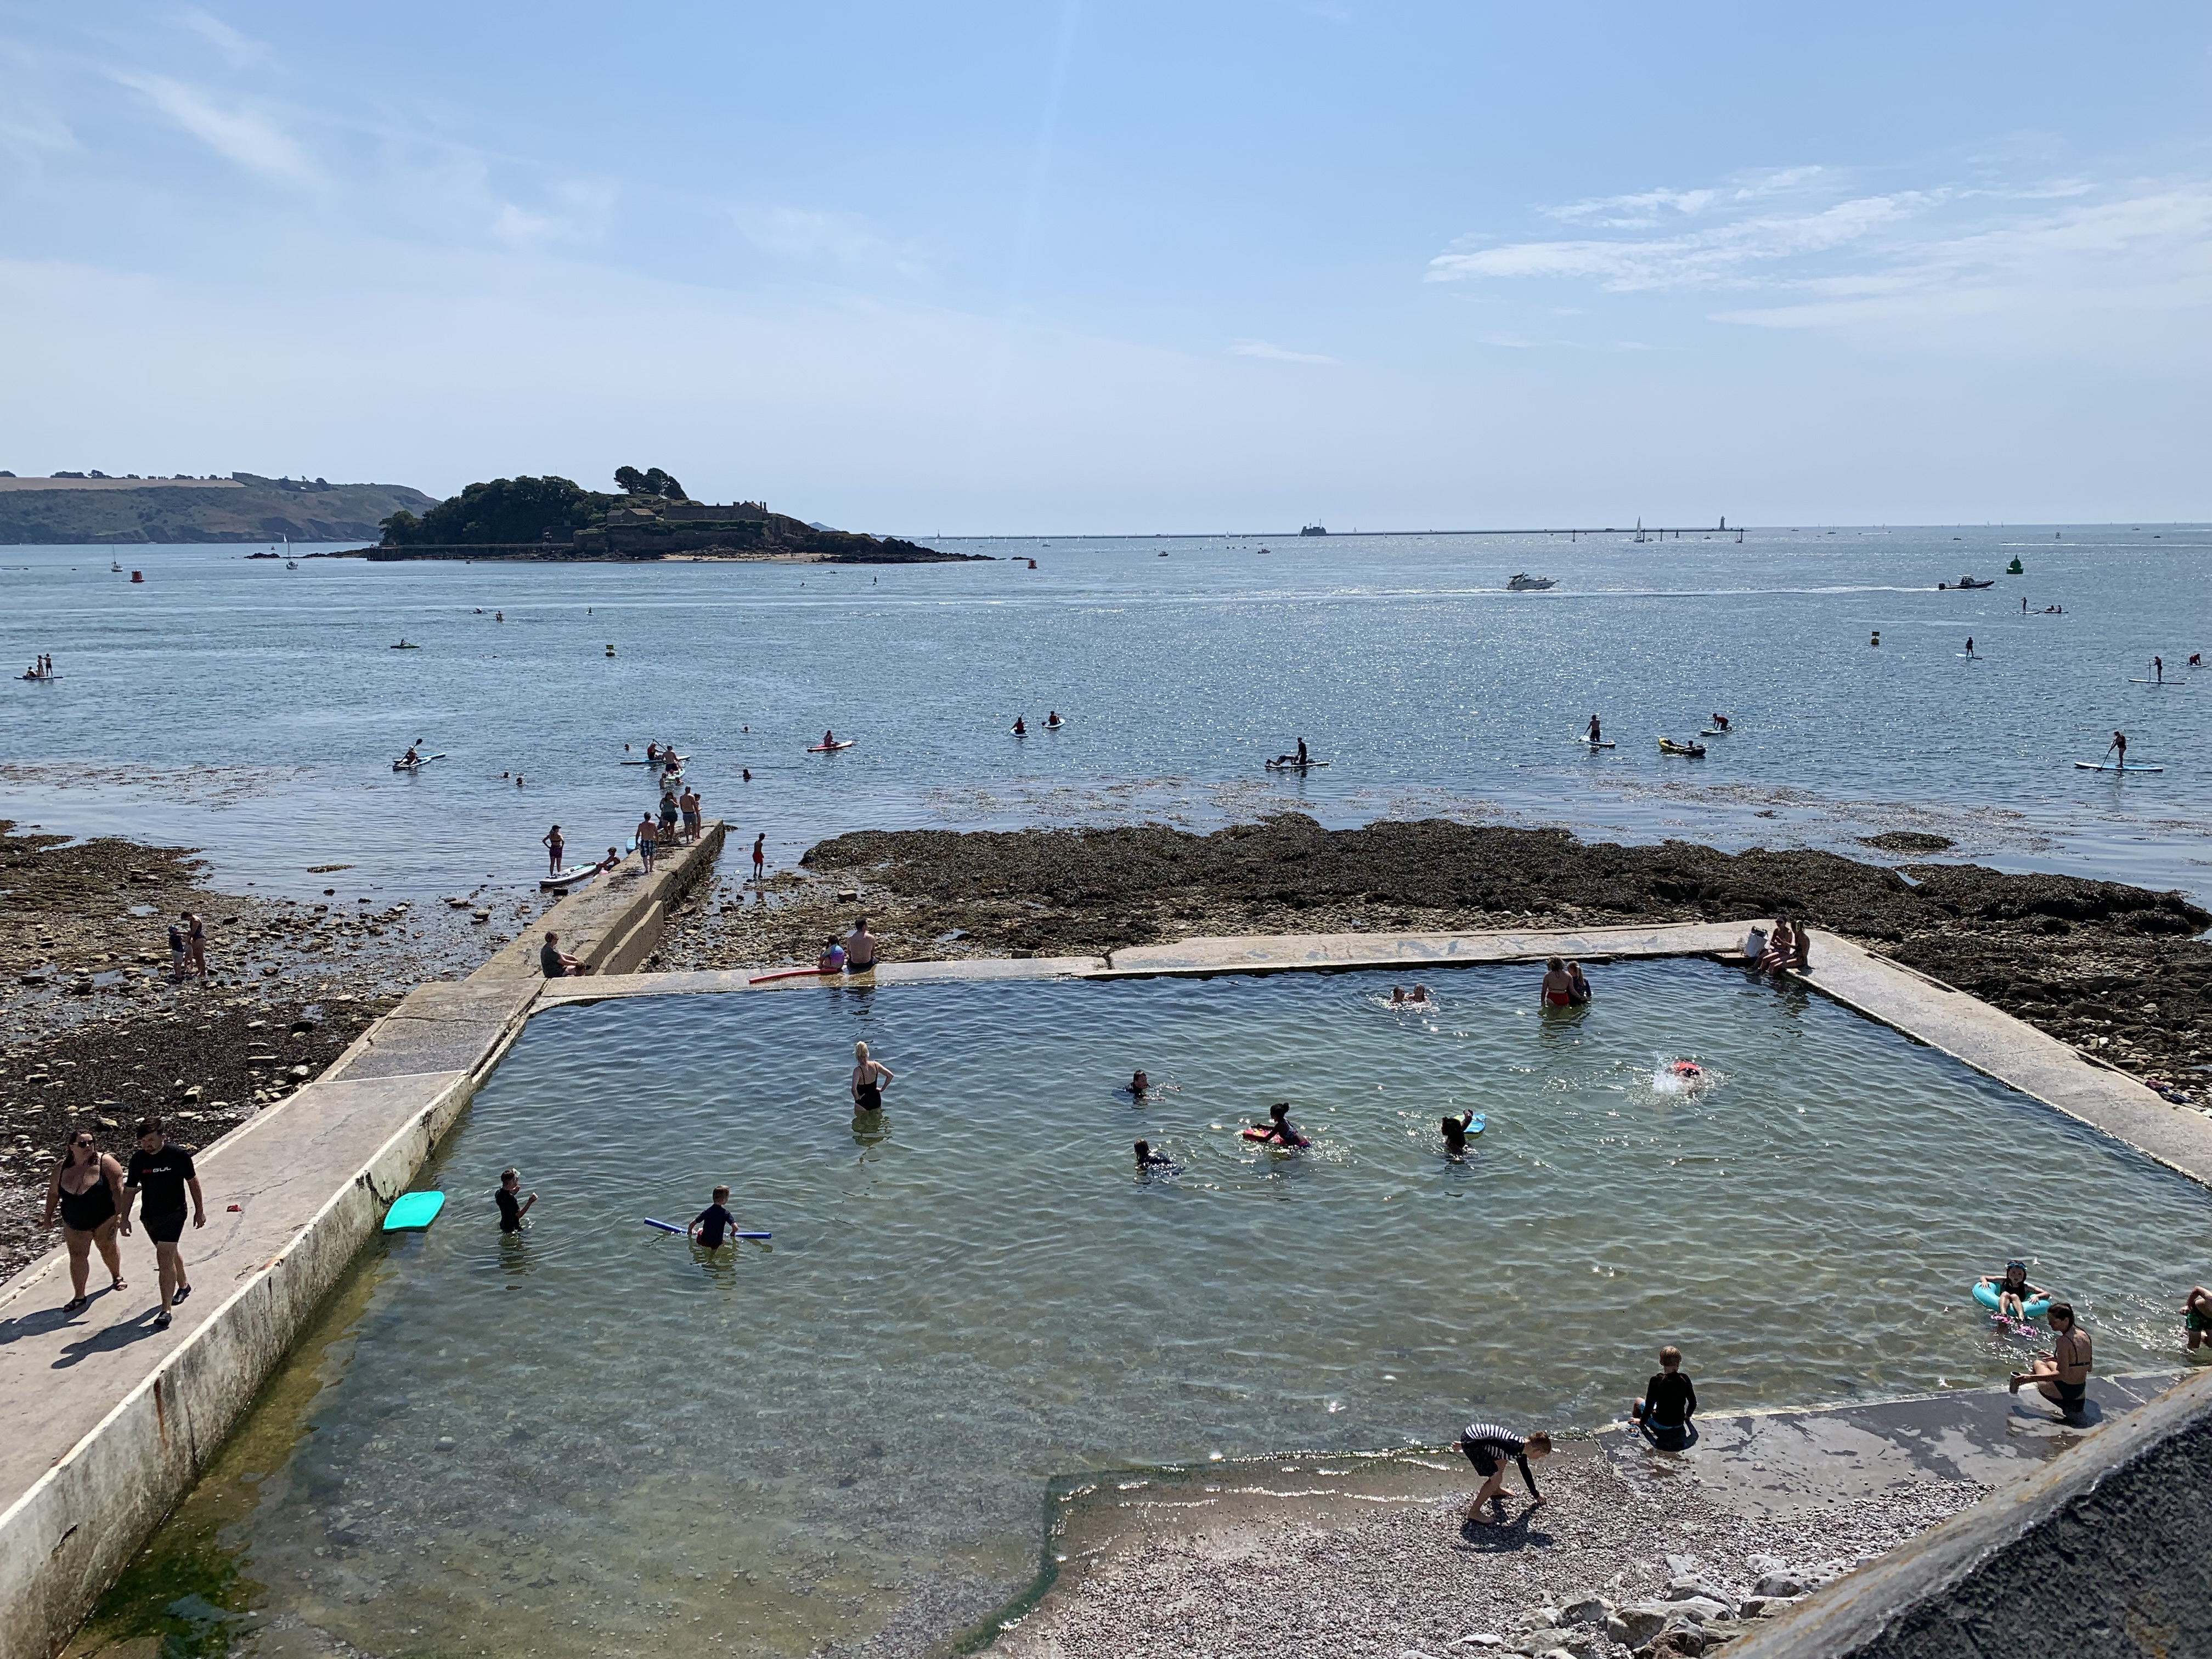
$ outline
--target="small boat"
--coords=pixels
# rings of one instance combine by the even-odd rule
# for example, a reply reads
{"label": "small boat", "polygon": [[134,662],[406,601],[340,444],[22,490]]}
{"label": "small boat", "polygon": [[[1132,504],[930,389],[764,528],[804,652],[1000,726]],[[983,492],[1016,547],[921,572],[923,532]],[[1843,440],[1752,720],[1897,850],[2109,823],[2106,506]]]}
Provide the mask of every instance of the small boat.
{"label": "small boat", "polygon": [[1658,746],[1662,753],[1675,755],[1693,758],[1704,758],[1707,751],[1703,743],[1691,742],[1678,742],[1663,735],[1658,740]]}
{"label": "small boat", "polygon": [[411,762],[404,758],[396,759],[392,764],[392,769],[395,772],[416,772],[425,764],[431,761],[446,757],[446,753],[441,752],[418,757]]}
{"label": "small boat", "polygon": [[1961,591],[1989,588],[1996,585],[1994,579],[1978,580],[1968,575],[1962,575],[1955,584],[1938,583],[1939,591]]}
{"label": "small boat", "polygon": [[118,561],[112,561],[111,568],[112,573],[120,574],[124,568]]}
{"label": "small boat", "polygon": [[395,650],[417,650],[422,648],[418,645],[406,641],[403,638],[400,641],[387,647]]}
{"label": "small boat", "polygon": [[1523,573],[1514,575],[1506,584],[1507,591],[1516,592],[1547,590],[1556,586],[1556,579],[1538,577]]}
{"label": "small boat", "polygon": [[142,571],[135,569],[130,573],[130,580],[133,584],[143,583],[144,579]]}
{"label": "small boat", "polygon": [[300,568],[297,560],[288,559],[285,562],[285,568],[289,570],[295,570]]}

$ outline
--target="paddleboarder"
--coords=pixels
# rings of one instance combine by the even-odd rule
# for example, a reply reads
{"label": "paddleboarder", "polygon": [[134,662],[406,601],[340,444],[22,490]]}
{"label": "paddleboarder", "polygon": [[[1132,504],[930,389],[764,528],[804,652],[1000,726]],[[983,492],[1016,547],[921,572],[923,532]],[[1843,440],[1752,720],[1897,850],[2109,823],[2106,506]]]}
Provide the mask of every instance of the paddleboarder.
{"label": "paddleboarder", "polygon": [[2107,754],[2117,752],[2117,764],[2120,769],[2124,770],[2126,764],[2127,739],[2124,732],[2115,730],[2112,744],[2108,746]]}
{"label": "paddleboarder", "polygon": [[1587,742],[1593,746],[1598,745],[1601,741],[1601,726],[1600,717],[1595,712],[1589,718],[1587,732]]}
{"label": "paddleboarder", "polygon": [[2153,684],[2162,685],[2163,677],[2163,664],[2161,656],[2154,656],[2150,662],[2154,671]]}

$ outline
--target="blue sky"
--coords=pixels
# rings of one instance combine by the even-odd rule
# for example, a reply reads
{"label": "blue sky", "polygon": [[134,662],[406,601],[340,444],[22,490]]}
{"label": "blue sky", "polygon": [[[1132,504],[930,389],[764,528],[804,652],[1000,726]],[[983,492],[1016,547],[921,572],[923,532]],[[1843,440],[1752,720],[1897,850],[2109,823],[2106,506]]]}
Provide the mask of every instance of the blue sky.
{"label": "blue sky", "polygon": [[600,488],[616,464],[667,466],[703,499],[742,495],[846,526],[920,532],[1586,524],[2163,520],[2211,515],[2212,14],[2195,5],[1578,8],[1273,0],[756,5],[0,3],[0,467],[306,473],[451,490],[480,476],[555,471]]}

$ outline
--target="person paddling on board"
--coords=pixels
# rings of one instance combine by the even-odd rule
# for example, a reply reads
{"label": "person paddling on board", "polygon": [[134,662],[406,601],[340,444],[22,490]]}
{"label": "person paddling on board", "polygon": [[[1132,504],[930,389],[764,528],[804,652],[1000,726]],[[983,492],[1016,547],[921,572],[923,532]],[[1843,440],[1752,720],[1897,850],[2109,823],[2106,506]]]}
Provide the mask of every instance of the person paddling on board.
{"label": "person paddling on board", "polygon": [[2127,739],[2124,732],[2115,730],[2112,744],[2108,746],[2107,754],[2112,754],[2117,750],[2117,765],[2118,769],[2124,770],[2126,764]]}
{"label": "person paddling on board", "polygon": [[1725,732],[1731,729],[1729,717],[1722,713],[1715,712],[1711,714],[1711,720],[1715,728],[1721,732]]}
{"label": "person paddling on board", "polygon": [[1587,732],[1586,742],[1594,746],[1601,743],[1601,726],[1599,715],[1594,712],[1589,720]]}
{"label": "person paddling on board", "polygon": [[410,767],[419,765],[421,759],[416,746],[410,744],[402,759],[401,765]]}
{"label": "person paddling on board", "polygon": [[1966,641],[1966,648],[1965,654],[1970,659],[1975,655],[1974,640],[1972,636],[1968,636]]}
{"label": "person paddling on board", "polygon": [[2154,656],[2150,662],[2154,671],[2154,684],[2162,684],[2163,672],[2162,657]]}
{"label": "person paddling on board", "polygon": [[834,736],[834,731],[826,729],[822,742],[822,747],[826,750],[835,748],[836,741]]}
{"label": "person paddling on board", "polygon": [[1022,716],[1018,715],[1012,728],[1012,735],[1026,735],[1026,729],[1024,720]]}
{"label": "person paddling on board", "polygon": [[1064,725],[1064,721],[1057,714],[1056,710],[1049,711],[1045,723],[1047,729],[1055,729]]}
{"label": "person paddling on board", "polygon": [[1276,1103],[1269,1108],[1269,1121],[1265,1126],[1255,1126],[1245,1132],[1247,1138],[1293,1148],[1304,1148],[1310,1145],[1310,1140],[1294,1129],[1287,1121],[1288,1103]]}

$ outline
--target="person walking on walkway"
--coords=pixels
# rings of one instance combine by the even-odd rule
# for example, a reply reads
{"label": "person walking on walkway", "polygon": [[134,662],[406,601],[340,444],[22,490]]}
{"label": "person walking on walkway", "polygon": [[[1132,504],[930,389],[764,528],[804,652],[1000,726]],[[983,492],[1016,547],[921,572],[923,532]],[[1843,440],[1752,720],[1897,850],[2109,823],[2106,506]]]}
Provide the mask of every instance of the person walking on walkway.
{"label": "person walking on walkway", "polygon": [[641,817],[635,831],[635,839],[643,873],[649,876],[653,873],[658,848],[659,830],[652,815],[648,812]]}
{"label": "person walking on walkway", "polygon": [[68,1247],[73,1296],[64,1310],[66,1315],[81,1311],[87,1304],[90,1252],[96,1246],[110,1274],[112,1291],[126,1290],[116,1234],[125,1204],[123,1166],[112,1156],[98,1150],[94,1135],[82,1129],[72,1135],[50,1182],[44,1225],[53,1225],[58,1210]]}
{"label": "person walking on walkway", "polygon": [[191,1224],[196,1229],[205,1225],[204,1201],[190,1147],[168,1140],[161,1120],[149,1117],[137,1126],[138,1149],[132,1153],[125,1170],[126,1202],[119,1226],[126,1234],[130,1227],[130,1200],[135,1198],[149,1237],[155,1246],[161,1298],[154,1325],[163,1329],[172,1324],[171,1309],[186,1300],[192,1292],[179,1245],[186,1218],[186,1193],[191,1200]]}

